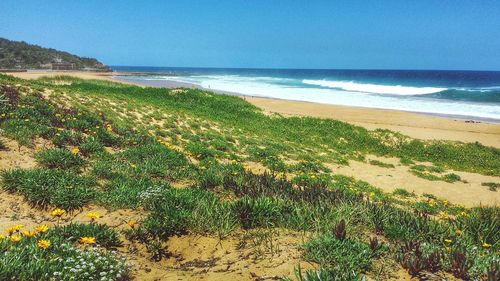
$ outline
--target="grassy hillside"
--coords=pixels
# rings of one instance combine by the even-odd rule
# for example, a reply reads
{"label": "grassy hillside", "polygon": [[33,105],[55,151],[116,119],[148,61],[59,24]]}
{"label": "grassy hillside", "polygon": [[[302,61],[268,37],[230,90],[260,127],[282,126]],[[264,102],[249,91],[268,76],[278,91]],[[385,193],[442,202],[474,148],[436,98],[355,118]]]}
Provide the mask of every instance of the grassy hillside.
{"label": "grassy hillside", "polygon": [[[475,143],[418,141],[388,130],[371,131],[342,122],[312,118],[288,118],[266,115],[242,99],[194,89],[166,89],[146,88],[103,81],[93,81],[64,77],[27,81],[0,75],[0,93],[4,101],[0,107],[0,124],[2,137],[34,150],[35,167],[10,169],[2,172],[2,189],[8,194],[21,197],[50,218],[51,230],[25,234],[14,224],[0,241],[0,280],[21,276],[28,280],[55,276],[83,278],[80,272],[50,261],[58,257],[64,260],[84,255],[90,260],[99,255],[108,262],[96,261],[89,280],[103,273],[111,280],[126,280],[134,276],[138,264],[127,265],[124,260],[145,254],[156,264],[174,255],[166,245],[174,239],[196,235],[218,239],[221,244],[231,239],[237,239],[237,247],[224,248],[224,256],[248,248],[254,254],[237,256],[250,263],[287,250],[275,242],[292,234],[300,236],[302,241],[294,245],[310,268],[303,270],[296,263],[296,274],[282,277],[303,280],[360,280],[366,275],[376,280],[400,278],[399,268],[408,275],[454,276],[460,279],[499,280],[500,210],[496,207],[465,208],[429,195],[418,197],[403,189],[390,195],[365,182],[335,173],[327,164],[347,165],[350,159],[364,160],[368,155],[396,157],[424,177],[450,169],[500,177],[500,150]],[[100,214],[90,212],[86,223],[72,221],[72,214],[93,206],[114,210],[132,210],[142,217],[136,221],[122,216],[128,226],[123,229],[100,223]],[[228,268],[230,264],[219,265],[217,258],[202,263]],[[229,278],[230,269],[220,269],[220,278]],[[451,174],[442,180],[455,180]],[[389,166],[381,161],[372,165]]]}
{"label": "grassy hillside", "polygon": [[74,63],[78,69],[91,68],[103,71],[109,71],[109,68],[94,58],[89,58],[81,57],[65,52],[49,48],[45,48],[35,45],[29,44],[25,42],[11,41],[0,37],[0,69],[40,69],[51,68],[46,65],[60,60],[63,63]]}

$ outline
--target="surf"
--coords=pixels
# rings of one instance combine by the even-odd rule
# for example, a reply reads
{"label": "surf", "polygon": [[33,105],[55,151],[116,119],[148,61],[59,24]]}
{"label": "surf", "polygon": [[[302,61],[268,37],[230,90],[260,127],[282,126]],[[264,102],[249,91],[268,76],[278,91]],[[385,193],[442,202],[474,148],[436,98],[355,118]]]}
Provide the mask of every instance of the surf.
{"label": "surf", "polygon": [[359,92],[375,94],[407,95],[422,95],[436,93],[443,91],[448,90],[448,88],[431,87],[416,87],[397,85],[383,85],[379,84],[359,83],[352,81],[341,81],[319,80],[312,80],[304,79],[302,82],[305,84],[318,86],[354,92]]}

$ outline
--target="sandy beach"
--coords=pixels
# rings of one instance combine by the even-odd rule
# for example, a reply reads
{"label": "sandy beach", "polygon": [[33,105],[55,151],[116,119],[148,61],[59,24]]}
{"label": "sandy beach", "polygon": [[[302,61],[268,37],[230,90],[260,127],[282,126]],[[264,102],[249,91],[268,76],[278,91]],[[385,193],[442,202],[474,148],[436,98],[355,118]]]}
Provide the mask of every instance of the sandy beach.
{"label": "sandy beach", "polygon": [[[482,121],[473,123],[468,120],[450,118],[392,110],[373,109],[367,108],[342,106],[266,98],[243,96],[241,97],[267,112],[280,114],[284,116],[308,116],[322,118],[329,118],[355,124],[373,130],[380,128],[393,130],[414,138],[429,140],[450,140],[466,142],[479,142],[484,145],[500,148],[500,124],[486,122]],[[51,76],[67,75],[85,79],[94,79],[114,81],[138,85],[132,82],[112,78],[127,74],[114,72],[70,72],[34,71],[32,72],[25,72],[7,73],[14,76],[25,79],[35,79],[45,76]],[[168,83],[163,87],[173,87],[190,86],[188,83]]]}

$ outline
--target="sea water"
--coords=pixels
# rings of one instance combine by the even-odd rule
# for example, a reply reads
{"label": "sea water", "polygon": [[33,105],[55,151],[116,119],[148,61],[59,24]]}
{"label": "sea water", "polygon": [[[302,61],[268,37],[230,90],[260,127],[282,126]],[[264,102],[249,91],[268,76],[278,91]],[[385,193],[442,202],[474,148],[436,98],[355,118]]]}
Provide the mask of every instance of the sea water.
{"label": "sea water", "polygon": [[154,81],[154,85],[161,86],[163,82],[178,82],[194,84],[200,87],[220,91],[236,93],[244,95],[321,103],[328,104],[399,110],[477,119],[500,122],[500,72],[490,71],[438,71],[416,70],[326,70],[304,69],[246,69],[200,68],[152,67],[136,67],[114,66],[113,70],[121,72],[141,72],[145,74],[119,78],[147,85]]}

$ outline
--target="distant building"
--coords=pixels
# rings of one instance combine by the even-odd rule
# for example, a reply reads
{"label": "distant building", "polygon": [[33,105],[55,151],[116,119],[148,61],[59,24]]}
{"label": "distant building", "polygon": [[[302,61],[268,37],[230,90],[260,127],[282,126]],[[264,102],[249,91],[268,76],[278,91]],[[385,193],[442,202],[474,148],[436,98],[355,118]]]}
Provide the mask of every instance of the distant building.
{"label": "distant building", "polygon": [[59,63],[52,63],[51,66],[52,70],[76,70],[77,68],[76,64],[72,63],[63,63],[57,62]]}

